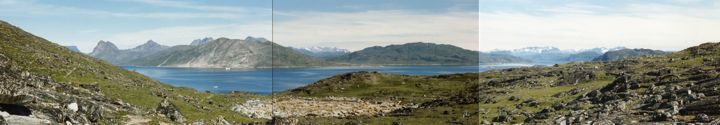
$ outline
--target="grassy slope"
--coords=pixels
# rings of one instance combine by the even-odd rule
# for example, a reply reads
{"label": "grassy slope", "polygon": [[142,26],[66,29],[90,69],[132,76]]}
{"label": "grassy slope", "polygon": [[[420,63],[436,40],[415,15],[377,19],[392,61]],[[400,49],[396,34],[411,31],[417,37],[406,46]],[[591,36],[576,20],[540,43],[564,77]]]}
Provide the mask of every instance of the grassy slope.
{"label": "grassy slope", "polygon": [[[498,113],[500,109],[515,109],[518,111],[522,111],[537,112],[558,102],[566,102],[576,98],[592,90],[599,89],[610,83],[613,79],[602,72],[598,73],[598,79],[573,85],[555,86],[551,85],[556,82],[559,78],[554,76],[545,77],[545,76],[530,78],[524,81],[518,82],[518,84],[501,87],[489,85],[487,81],[509,79],[513,78],[530,76],[544,72],[549,72],[553,69],[561,69],[579,66],[588,67],[591,65],[573,64],[568,64],[555,68],[537,68],[515,69],[485,72],[480,74],[484,81],[480,84],[486,85],[485,88],[481,93],[481,98],[486,98],[489,102],[481,102],[479,105],[481,111],[486,113],[481,113],[480,120],[491,121],[502,113]],[[572,95],[561,97],[552,97],[556,94],[569,91],[576,88],[581,88],[580,94]],[[521,104],[528,99],[533,99],[540,103],[538,106],[524,106],[518,109],[515,105]],[[522,123],[526,118],[518,117],[509,123]],[[530,81],[540,83],[533,85],[519,85]],[[509,100],[513,96],[520,99],[517,100]]]}
{"label": "grassy slope", "polygon": [[[9,57],[14,64],[18,64],[24,70],[30,71],[33,73],[51,76],[56,81],[74,85],[96,83],[100,86],[102,93],[109,97],[119,99],[148,111],[154,110],[162,99],[152,93],[166,93],[183,114],[191,121],[195,121],[201,119],[209,120],[214,119],[221,115],[230,121],[239,122],[264,121],[260,119],[251,119],[246,117],[240,116],[229,110],[231,104],[242,102],[247,96],[204,93],[185,88],[177,88],[150,79],[138,73],[128,71],[105,62],[70,50],[24,31],[5,22],[0,21],[0,49],[0,53]],[[192,106],[191,102],[185,101],[178,96],[190,97],[200,102],[196,105],[207,107],[207,110]],[[214,105],[209,105],[206,100],[214,100]]]}
{"label": "grassy slope", "polygon": [[[478,74],[474,73],[432,76],[414,76],[392,75],[377,73],[360,72],[339,75],[319,81],[311,85],[286,92],[279,95],[282,96],[287,95],[298,96],[321,97],[329,96],[356,97],[368,100],[390,100],[395,97],[395,101],[400,101],[407,103],[419,104],[437,99],[449,98],[457,95],[461,93],[472,94],[473,92],[467,91],[474,89],[474,85],[478,84]],[[406,124],[446,124],[456,118],[461,122],[467,124],[474,124],[477,120],[477,114],[472,115],[477,110],[477,106],[473,104],[457,104],[453,105],[446,105],[420,109],[414,111],[408,115],[398,115],[390,112],[387,117],[368,116],[364,116],[345,118],[315,118],[309,117],[301,118],[301,123],[334,124],[354,123],[379,124],[390,124],[393,122],[398,122]],[[465,111],[469,111],[472,116],[465,118],[461,117]],[[443,114],[444,111],[448,111],[448,114]]]}

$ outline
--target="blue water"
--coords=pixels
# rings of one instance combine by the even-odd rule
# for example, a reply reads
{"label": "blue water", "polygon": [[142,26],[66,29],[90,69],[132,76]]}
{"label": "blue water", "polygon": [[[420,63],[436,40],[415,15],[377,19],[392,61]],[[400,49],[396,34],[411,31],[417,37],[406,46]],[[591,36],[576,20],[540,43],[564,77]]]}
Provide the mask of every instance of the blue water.
{"label": "blue water", "polygon": [[498,69],[525,66],[523,65],[482,65],[480,66],[395,66],[373,67],[330,67],[308,68],[296,68],[234,69],[227,70],[223,69],[193,68],[146,67],[123,66],[128,70],[137,72],[159,81],[176,86],[193,88],[200,91],[223,92],[239,91],[256,93],[266,95],[270,93],[274,90],[276,92],[283,91],[299,87],[339,74],[360,71],[375,71],[383,73],[413,75],[431,75],[461,73],[486,71],[492,69]]}

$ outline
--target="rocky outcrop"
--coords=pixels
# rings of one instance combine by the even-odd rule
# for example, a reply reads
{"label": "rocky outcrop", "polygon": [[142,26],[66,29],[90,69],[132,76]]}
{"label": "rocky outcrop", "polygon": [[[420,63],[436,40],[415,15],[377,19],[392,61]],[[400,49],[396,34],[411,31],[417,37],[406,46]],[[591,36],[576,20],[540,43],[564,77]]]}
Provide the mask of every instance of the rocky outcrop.
{"label": "rocky outcrop", "polygon": [[[114,104],[112,100],[103,96],[98,90],[91,90],[56,82],[49,77],[20,70],[12,65],[4,55],[0,54],[0,85],[0,110],[3,114],[3,118],[9,123],[15,124],[54,123],[69,123],[73,124],[90,123],[96,123],[103,119],[107,119],[105,115],[120,111],[131,111],[135,109],[131,108],[125,108],[121,105]],[[66,91],[73,94],[65,93]]]}
{"label": "rocky outcrop", "polygon": [[43,119],[30,116],[16,115],[12,115],[6,112],[0,112],[0,125],[32,125],[49,124],[53,123],[53,122],[46,119]]}
{"label": "rocky outcrop", "polygon": [[159,115],[166,117],[175,122],[182,123],[186,122],[186,120],[185,118],[169,100],[165,99],[159,104],[159,105],[156,110]]}

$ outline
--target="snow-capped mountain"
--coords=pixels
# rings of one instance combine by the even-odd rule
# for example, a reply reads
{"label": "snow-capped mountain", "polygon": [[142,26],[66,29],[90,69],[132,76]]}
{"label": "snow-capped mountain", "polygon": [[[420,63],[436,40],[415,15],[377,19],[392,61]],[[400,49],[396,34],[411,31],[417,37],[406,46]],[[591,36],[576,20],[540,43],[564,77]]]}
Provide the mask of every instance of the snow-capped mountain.
{"label": "snow-capped mountain", "polygon": [[558,48],[554,47],[527,47],[523,48],[511,50],[512,53],[546,53],[551,53],[560,52],[562,51]]}
{"label": "snow-capped mountain", "polygon": [[614,51],[618,50],[627,49],[626,47],[616,47],[610,48],[602,47],[599,47],[595,48],[587,49],[577,50],[577,52],[590,51],[601,53],[605,53],[609,51]]}
{"label": "snow-capped mountain", "polygon": [[596,57],[600,56],[606,52],[616,50],[625,49],[625,47],[616,47],[610,48],[602,47],[583,49],[562,49],[555,47],[545,46],[543,47],[528,47],[516,49],[508,50],[494,50],[488,53],[495,54],[502,54],[516,56],[522,58],[528,59],[538,63],[561,63],[575,61],[590,61]]}
{"label": "snow-capped mountain", "polygon": [[313,57],[326,58],[337,57],[351,52],[345,49],[342,49],[334,47],[307,47],[305,48],[293,48],[293,49],[306,55],[313,56]]}

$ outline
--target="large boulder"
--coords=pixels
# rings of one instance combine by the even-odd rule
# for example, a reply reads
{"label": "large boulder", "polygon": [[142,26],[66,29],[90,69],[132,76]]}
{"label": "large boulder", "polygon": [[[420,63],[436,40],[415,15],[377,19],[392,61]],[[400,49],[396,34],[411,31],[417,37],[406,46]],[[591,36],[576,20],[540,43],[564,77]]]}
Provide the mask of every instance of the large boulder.
{"label": "large boulder", "polygon": [[180,123],[184,123],[186,120],[182,114],[177,110],[176,106],[171,103],[168,99],[163,99],[160,104],[157,108],[156,111],[161,115],[163,115],[173,121]]}

